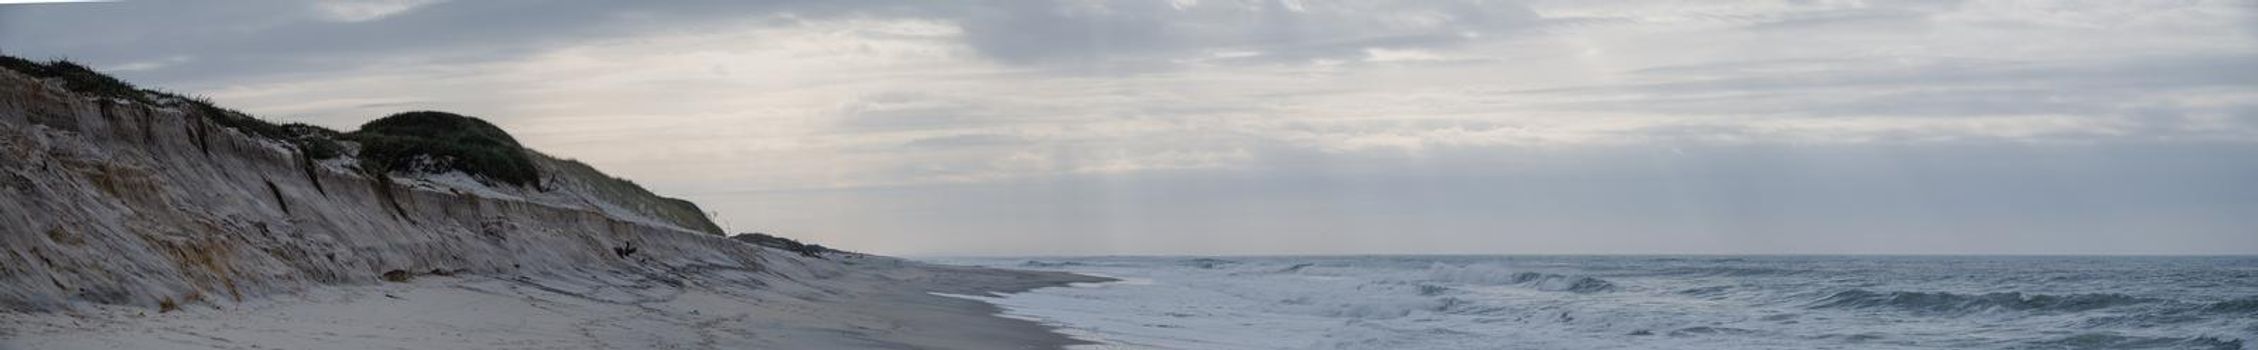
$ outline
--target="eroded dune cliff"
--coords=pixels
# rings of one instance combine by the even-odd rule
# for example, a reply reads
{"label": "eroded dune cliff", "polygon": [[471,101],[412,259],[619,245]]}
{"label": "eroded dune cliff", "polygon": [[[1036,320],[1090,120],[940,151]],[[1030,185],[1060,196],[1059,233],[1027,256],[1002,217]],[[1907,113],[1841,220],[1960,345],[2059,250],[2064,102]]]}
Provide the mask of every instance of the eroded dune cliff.
{"label": "eroded dune cliff", "polygon": [[84,303],[138,305],[157,310],[202,303],[229,303],[326,284],[368,284],[426,274],[481,273],[543,274],[590,270],[639,271],[656,274],[699,269],[760,269],[761,249],[729,241],[689,202],[661,197],[577,163],[531,153],[545,178],[535,185],[509,185],[458,172],[393,172],[374,175],[351,156],[355,144],[342,141],[344,156],[312,157],[302,145],[225,125],[228,112],[155,98],[126,98],[68,86],[66,82],[0,68],[0,309],[27,311],[68,309]]}

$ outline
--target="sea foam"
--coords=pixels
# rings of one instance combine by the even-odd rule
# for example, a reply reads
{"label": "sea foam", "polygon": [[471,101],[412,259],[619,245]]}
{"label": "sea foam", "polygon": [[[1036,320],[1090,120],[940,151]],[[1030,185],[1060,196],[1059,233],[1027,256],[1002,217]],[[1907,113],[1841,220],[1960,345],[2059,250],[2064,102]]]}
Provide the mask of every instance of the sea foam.
{"label": "sea foam", "polygon": [[956,263],[1096,273],[1140,281],[1042,290],[991,299],[1012,313],[1060,326],[1107,349],[1683,349],[2246,349],[2258,328],[2258,280],[2202,276],[2248,276],[2258,269],[2258,258],[1775,257],[1364,257],[1169,258],[1137,257],[1014,259],[970,259]]}

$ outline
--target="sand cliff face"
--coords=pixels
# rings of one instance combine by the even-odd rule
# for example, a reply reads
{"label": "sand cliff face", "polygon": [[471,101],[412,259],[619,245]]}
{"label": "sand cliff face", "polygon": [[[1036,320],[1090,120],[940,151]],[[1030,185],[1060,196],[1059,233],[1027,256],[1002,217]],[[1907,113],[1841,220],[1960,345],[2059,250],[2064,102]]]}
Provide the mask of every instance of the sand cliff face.
{"label": "sand cliff face", "polygon": [[464,175],[369,176],[355,170],[350,157],[312,160],[287,145],[222,127],[198,112],[77,94],[21,74],[0,70],[0,310],[65,310],[79,303],[143,305],[155,309],[200,303],[228,303],[325,284],[377,284],[386,275],[446,273],[566,273],[591,270],[660,272],[713,267],[755,269],[763,258],[758,248],[724,239],[687,202],[654,196],[576,164],[541,156],[540,166],[553,178],[537,188],[482,184]]}

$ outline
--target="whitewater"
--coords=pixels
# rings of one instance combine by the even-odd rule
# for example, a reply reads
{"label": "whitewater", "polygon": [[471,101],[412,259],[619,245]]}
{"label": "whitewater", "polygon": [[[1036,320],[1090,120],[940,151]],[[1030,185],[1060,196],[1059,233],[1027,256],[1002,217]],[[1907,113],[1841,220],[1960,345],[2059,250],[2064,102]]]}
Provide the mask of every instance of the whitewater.
{"label": "whitewater", "polygon": [[2258,335],[2258,257],[2164,257],[1496,256],[1345,256],[1341,257],[1126,257],[938,259],[949,263],[1071,272],[1116,277],[1123,281],[1044,289],[999,297],[965,296],[1002,305],[1008,316],[1037,320],[1094,343],[1085,349],[2177,349],[2257,349]]}

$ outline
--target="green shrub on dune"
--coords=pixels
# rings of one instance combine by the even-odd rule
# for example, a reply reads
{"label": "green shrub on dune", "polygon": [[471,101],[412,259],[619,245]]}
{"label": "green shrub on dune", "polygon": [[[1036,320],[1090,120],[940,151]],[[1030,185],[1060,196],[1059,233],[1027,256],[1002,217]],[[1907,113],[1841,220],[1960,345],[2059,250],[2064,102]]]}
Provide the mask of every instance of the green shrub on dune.
{"label": "green shrub on dune", "polygon": [[402,170],[433,171],[455,170],[520,186],[538,183],[540,173],[524,148],[513,138],[498,127],[479,119],[446,112],[418,111],[395,114],[369,122],[345,138],[361,143],[359,156],[365,165],[379,172]]}
{"label": "green shrub on dune", "polygon": [[551,182],[558,183],[571,182],[565,186],[580,185],[588,193],[604,200],[614,202],[628,209],[680,224],[686,228],[719,235],[725,232],[711,221],[706,212],[690,201],[660,196],[627,179],[610,176],[583,162],[553,157],[536,151],[530,152],[546,174],[545,178],[573,180]]}

